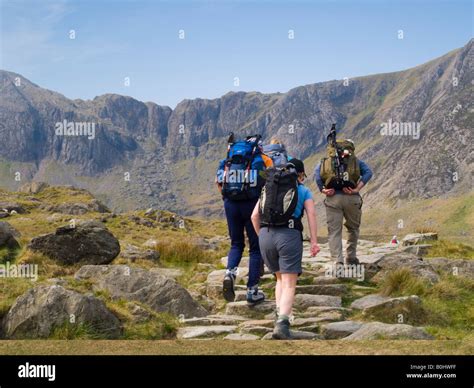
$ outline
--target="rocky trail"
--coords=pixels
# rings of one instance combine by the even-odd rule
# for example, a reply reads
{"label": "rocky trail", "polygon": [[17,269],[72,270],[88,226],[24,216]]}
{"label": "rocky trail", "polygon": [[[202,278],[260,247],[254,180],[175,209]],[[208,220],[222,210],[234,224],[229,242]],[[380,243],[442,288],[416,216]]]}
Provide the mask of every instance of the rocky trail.
{"label": "rocky trail", "polygon": [[[418,243],[435,236],[426,235],[422,236],[408,235],[402,246],[391,244],[379,244],[364,240],[359,241],[359,259],[362,266],[352,273],[345,273],[353,279],[333,277],[328,244],[320,244],[321,252],[315,257],[310,256],[308,242],[304,243],[303,272],[297,284],[292,324],[294,338],[307,340],[342,339],[408,339],[434,339],[423,328],[407,324],[421,307],[421,299],[417,296],[392,298],[379,295],[374,285],[365,285],[368,278],[377,280],[387,271],[400,265],[404,265],[419,276],[433,282],[438,279],[438,274],[433,266],[415,256],[412,252],[418,253],[430,245]],[[198,339],[221,338],[228,340],[270,340],[275,318],[275,301],[270,297],[264,302],[255,306],[249,306],[245,300],[248,269],[248,258],[242,258],[236,283],[236,301],[224,304],[218,313],[197,318],[181,319],[183,325],[178,332],[178,339]],[[207,296],[219,299],[225,270],[215,270],[208,274],[206,284]],[[271,295],[275,283],[271,274],[266,272],[262,279],[262,288],[267,295]],[[384,316],[385,322],[370,321],[370,316]],[[352,316],[363,317],[363,320],[351,318]],[[225,266],[227,258],[223,257],[222,262]]]}
{"label": "rocky trail", "polygon": [[[250,307],[246,301],[246,284],[248,272],[248,256],[242,259],[237,277],[235,302],[226,303],[222,296],[222,282],[227,262],[226,257],[205,262],[206,255],[216,255],[219,244],[226,243],[226,237],[217,234],[198,240],[200,245],[193,246],[190,255],[202,254],[203,262],[197,261],[192,270],[177,266],[163,266],[154,236],[157,229],[187,236],[190,232],[177,226],[181,219],[155,211],[146,211],[143,216],[115,215],[107,212],[97,213],[95,218],[71,219],[68,214],[56,213],[50,216],[39,213],[39,222],[56,223],[56,230],[38,236],[35,229],[26,239],[22,234],[33,213],[35,208],[26,209],[12,202],[1,204],[9,221],[20,226],[19,231],[8,222],[0,221],[0,247],[8,252],[23,252],[22,258],[0,265],[0,273],[5,294],[0,302],[0,338],[10,339],[63,338],[126,339],[163,339],[198,340],[205,339],[252,340],[271,339],[276,307],[274,299],[275,279],[268,271],[263,274],[260,285],[266,296],[266,302]],[[304,241],[303,272],[298,280],[292,322],[293,338],[306,340],[359,339],[435,339],[425,327],[431,323],[425,314],[422,294],[397,297],[383,296],[379,290],[387,278],[403,268],[411,275],[433,285],[440,281],[444,272],[472,279],[474,275],[474,262],[468,259],[422,258],[438,235],[434,233],[408,235],[398,244],[385,244],[364,240],[359,241],[358,254],[361,265],[345,267],[344,273],[335,273],[327,243],[320,243],[321,251],[315,258],[310,256],[308,243]],[[39,266],[40,280],[36,282],[21,278],[20,272],[24,270],[38,271]],[[133,229],[137,239],[124,240]],[[87,205],[76,206],[82,216]]]}

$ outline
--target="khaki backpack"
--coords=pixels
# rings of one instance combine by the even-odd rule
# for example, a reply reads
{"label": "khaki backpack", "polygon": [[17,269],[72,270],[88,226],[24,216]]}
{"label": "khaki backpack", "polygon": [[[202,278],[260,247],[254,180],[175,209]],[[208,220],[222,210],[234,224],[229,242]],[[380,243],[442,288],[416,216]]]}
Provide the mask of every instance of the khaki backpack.
{"label": "khaki backpack", "polygon": [[330,142],[327,147],[327,156],[321,160],[320,176],[321,176],[323,183],[326,188],[332,188],[340,190],[344,187],[348,187],[355,188],[360,178],[360,172],[359,163],[355,153],[355,147],[353,142],[348,140],[339,140],[336,142],[337,146],[337,150]]}

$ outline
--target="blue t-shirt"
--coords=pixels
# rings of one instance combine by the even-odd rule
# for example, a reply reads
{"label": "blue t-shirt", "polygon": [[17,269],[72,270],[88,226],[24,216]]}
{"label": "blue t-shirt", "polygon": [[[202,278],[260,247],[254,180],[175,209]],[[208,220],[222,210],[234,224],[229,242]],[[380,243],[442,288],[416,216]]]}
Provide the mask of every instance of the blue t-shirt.
{"label": "blue t-shirt", "polygon": [[313,199],[313,197],[312,193],[309,188],[308,188],[303,184],[299,184],[298,187],[298,200],[297,205],[294,212],[292,216],[295,218],[297,218],[301,217],[304,210],[304,202],[309,199]]}

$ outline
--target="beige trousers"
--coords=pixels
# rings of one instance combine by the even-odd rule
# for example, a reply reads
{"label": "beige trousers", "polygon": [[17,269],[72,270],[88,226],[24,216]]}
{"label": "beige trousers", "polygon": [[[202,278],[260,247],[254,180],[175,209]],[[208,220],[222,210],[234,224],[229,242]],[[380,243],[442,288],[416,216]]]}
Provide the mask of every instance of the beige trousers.
{"label": "beige trousers", "polygon": [[348,241],[346,256],[349,260],[357,257],[357,244],[359,236],[359,229],[361,221],[362,207],[363,202],[360,195],[336,194],[328,197],[324,200],[326,211],[328,230],[328,239],[330,252],[333,260],[340,262],[344,262],[342,239],[342,232],[343,220],[348,233]]}

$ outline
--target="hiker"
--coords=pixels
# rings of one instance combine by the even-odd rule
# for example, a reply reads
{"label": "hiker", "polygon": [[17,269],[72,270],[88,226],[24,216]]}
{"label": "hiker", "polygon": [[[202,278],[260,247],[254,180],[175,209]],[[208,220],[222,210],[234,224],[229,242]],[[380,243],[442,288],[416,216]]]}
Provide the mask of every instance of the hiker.
{"label": "hiker", "polygon": [[267,177],[265,186],[252,214],[252,223],[259,237],[260,248],[265,264],[276,277],[276,320],[273,335],[273,339],[291,339],[290,320],[295,294],[297,279],[302,272],[303,239],[302,235],[303,227],[302,218],[305,210],[307,215],[310,232],[311,244],[310,251],[313,258],[320,250],[317,241],[317,228],[315,208],[311,191],[303,183],[306,176],[303,162],[293,158],[284,168],[272,168],[267,171]]}
{"label": "hiker", "polygon": [[227,267],[223,282],[223,296],[226,301],[231,302],[235,301],[235,293],[234,286],[245,245],[244,231],[246,232],[249,242],[249,271],[247,287],[247,302],[252,305],[264,301],[265,295],[258,288],[263,263],[258,242],[258,238],[251,221],[251,215],[260,195],[264,182],[261,172],[272,165],[271,159],[262,154],[260,135],[250,136],[243,140],[236,141],[232,133],[228,141],[227,158],[220,161],[216,179],[217,186],[223,197],[225,214],[227,221],[229,234],[231,241],[231,247],[228,254]]}
{"label": "hiker", "polygon": [[[316,167],[314,177],[319,190],[326,196],[324,201],[328,228],[328,238],[330,253],[336,265],[336,272],[340,273],[339,269],[340,265],[358,265],[357,248],[362,211],[363,200],[359,193],[372,177],[372,172],[368,165],[355,157],[355,146],[353,141],[349,139],[341,141],[336,141],[335,136],[335,125],[328,137],[328,156]],[[342,229],[344,219],[348,235],[346,255],[343,258]],[[339,177],[335,166],[339,163],[343,171],[343,178]],[[334,136],[331,142],[329,136]]]}
{"label": "hiker", "polygon": [[292,159],[288,154],[285,146],[282,141],[275,137],[273,137],[268,145],[263,146],[263,152],[267,157],[272,158],[273,166],[277,167],[284,166]]}

